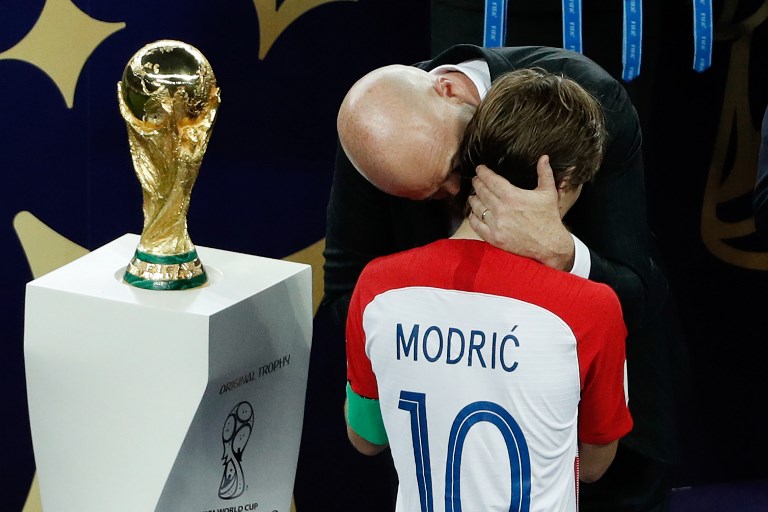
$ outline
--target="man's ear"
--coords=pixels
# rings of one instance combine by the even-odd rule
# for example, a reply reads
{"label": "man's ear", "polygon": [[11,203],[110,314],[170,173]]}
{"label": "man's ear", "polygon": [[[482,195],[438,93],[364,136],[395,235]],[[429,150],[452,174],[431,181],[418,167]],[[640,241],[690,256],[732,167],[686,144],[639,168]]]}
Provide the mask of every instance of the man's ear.
{"label": "man's ear", "polygon": [[[569,166],[564,172],[558,173],[552,172],[555,176],[556,186],[558,193],[558,200],[560,200],[563,193],[573,186],[571,178],[572,174],[575,170],[575,166]],[[558,183],[557,175],[561,176]]]}
{"label": "man's ear", "polygon": [[439,93],[442,96],[448,98],[452,98],[456,96],[457,92],[456,85],[453,80],[449,77],[445,75],[438,75],[435,79]]}

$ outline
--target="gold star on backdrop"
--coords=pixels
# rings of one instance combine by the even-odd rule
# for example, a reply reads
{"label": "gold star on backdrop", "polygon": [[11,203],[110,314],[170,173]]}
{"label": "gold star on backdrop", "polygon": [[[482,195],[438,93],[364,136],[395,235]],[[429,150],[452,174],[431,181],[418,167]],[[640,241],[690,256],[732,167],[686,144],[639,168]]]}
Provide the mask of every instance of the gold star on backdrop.
{"label": "gold star on backdrop", "polygon": [[7,51],[0,53],[0,60],[13,59],[27,62],[37,67],[47,74],[57,86],[65,101],[68,108],[73,108],[75,91],[79,76],[86,62],[95,49],[110,35],[125,27],[125,23],[108,23],[93,19],[81,11],[70,0],[48,0],[45,5],[35,25],[19,43]]}
{"label": "gold star on backdrop", "polygon": [[275,41],[285,29],[299,17],[308,11],[323,4],[338,1],[357,1],[355,0],[285,0],[278,8],[276,0],[253,0],[258,15],[260,38],[259,59],[263,60]]}

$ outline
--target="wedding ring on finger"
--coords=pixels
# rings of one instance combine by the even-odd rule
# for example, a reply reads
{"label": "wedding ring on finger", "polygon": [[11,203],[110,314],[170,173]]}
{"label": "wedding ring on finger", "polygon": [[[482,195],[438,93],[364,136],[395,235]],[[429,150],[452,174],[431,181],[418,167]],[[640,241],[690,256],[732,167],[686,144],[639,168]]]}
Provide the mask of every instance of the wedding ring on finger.
{"label": "wedding ring on finger", "polygon": [[488,213],[489,213],[489,209],[485,209],[482,213],[481,215],[481,219],[484,223],[485,222],[485,218]]}

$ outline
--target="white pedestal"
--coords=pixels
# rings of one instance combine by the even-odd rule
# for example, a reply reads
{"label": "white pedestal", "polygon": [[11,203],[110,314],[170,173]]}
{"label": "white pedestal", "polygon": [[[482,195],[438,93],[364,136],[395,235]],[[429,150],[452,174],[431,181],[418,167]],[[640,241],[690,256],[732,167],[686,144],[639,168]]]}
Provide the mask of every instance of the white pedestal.
{"label": "white pedestal", "polygon": [[196,248],[210,279],[205,286],[190,290],[156,291],[139,289],[120,282],[139,240],[138,235],[128,234],[26,285],[24,352],[31,430],[44,512],[128,512],[289,511],[294,482],[303,416],[312,328],[311,268],[306,265],[201,247]]}

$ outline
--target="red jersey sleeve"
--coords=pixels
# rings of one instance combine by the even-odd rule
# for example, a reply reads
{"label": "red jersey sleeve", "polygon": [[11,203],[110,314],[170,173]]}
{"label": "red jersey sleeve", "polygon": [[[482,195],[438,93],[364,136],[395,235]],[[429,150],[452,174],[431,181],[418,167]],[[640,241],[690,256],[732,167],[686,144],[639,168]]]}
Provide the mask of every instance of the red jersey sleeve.
{"label": "red jersey sleeve", "polygon": [[367,274],[364,268],[351,297],[346,327],[347,379],[352,390],[363,398],[379,399],[377,382],[369,359],[365,351],[366,345],[365,333],[363,327],[363,315],[366,306],[373,294],[366,292]]}
{"label": "red jersey sleeve", "polygon": [[600,286],[601,293],[595,297],[590,306],[592,310],[592,322],[577,343],[582,384],[581,397],[579,406],[578,421],[579,441],[591,444],[605,444],[621,438],[631,430],[633,423],[628,407],[625,391],[625,342],[627,333],[620,304],[615,292],[606,286]]}

